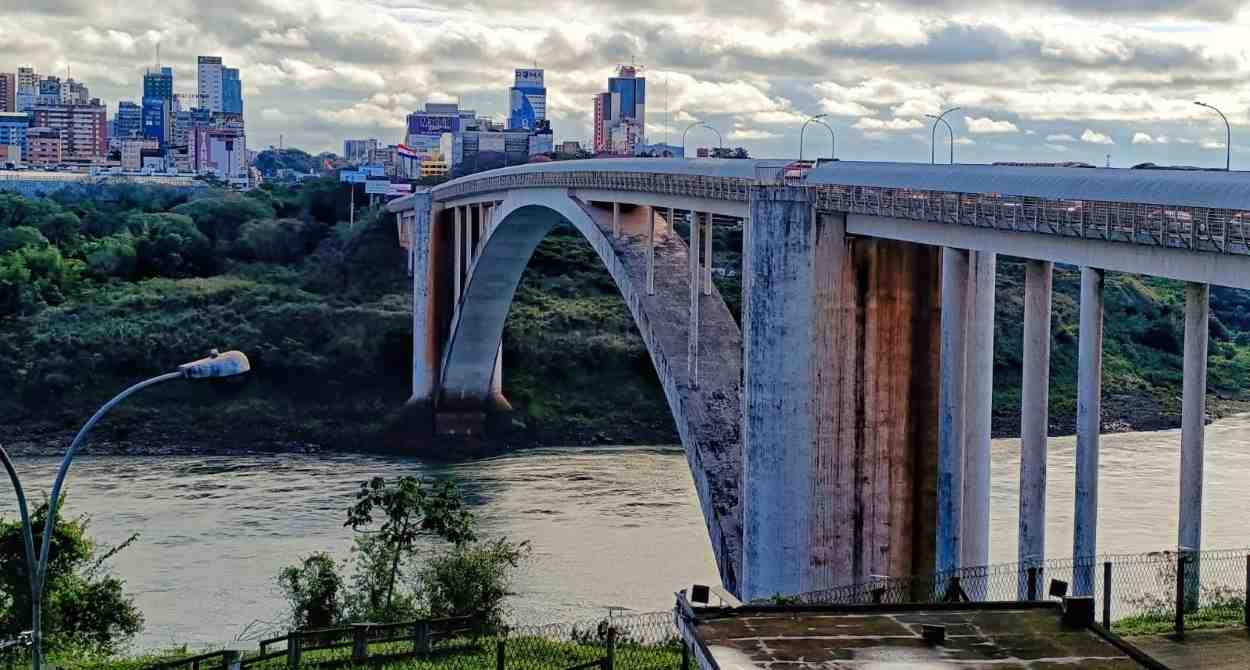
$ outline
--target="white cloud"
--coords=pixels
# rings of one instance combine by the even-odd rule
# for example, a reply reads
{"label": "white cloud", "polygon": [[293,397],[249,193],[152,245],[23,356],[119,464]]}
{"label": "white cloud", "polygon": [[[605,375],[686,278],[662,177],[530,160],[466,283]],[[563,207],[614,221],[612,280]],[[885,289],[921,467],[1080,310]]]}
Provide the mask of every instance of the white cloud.
{"label": "white cloud", "polygon": [[1048,143],[1044,145],[1047,149],[1058,152],[1065,152],[1069,150],[1069,147],[1059,144],[1054,144]]}
{"label": "white cloud", "polygon": [[859,119],[852,127],[863,131],[877,132],[882,131],[896,131],[923,128],[925,125],[914,119],[903,119],[897,118],[886,120],[868,117],[864,117]]}
{"label": "white cloud", "polygon": [[1077,141],[1075,137],[1066,133],[1062,133],[1060,134],[1055,134],[1047,135],[1045,139],[1048,142],[1075,142]]}
{"label": "white cloud", "polygon": [[994,120],[988,117],[983,117],[979,118],[969,116],[966,121],[968,132],[975,134],[994,134],[1015,133],[1019,132],[1019,128],[1013,123],[1005,120]]}
{"label": "white cloud", "polygon": [[1151,135],[1141,132],[1136,132],[1132,139],[1132,144],[1155,144],[1155,139]]}
{"label": "white cloud", "polygon": [[736,127],[729,133],[728,138],[736,140],[753,140],[774,139],[782,136],[774,132],[758,129],[742,127]]}
{"label": "white cloud", "polygon": [[1227,146],[1223,141],[1211,140],[1205,140],[1201,142],[1200,147],[1203,149],[1223,149]]}
{"label": "white cloud", "polygon": [[1086,128],[1080,137],[1081,142],[1103,145],[1110,145],[1116,143],[1109,135],[1091,130],[1092,129]]}

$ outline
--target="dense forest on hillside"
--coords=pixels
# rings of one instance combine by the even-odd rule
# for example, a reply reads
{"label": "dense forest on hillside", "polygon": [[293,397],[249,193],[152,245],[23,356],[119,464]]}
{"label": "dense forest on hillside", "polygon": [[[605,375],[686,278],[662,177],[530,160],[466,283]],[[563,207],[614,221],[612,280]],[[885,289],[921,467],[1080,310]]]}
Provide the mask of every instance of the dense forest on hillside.
{"label": "dense forest on hillside", "polygon": [[[126,404],[97,433],[97,441],[152,449],[313,444],[335,449],[383,446],[383,435],[407,396],[411,353],[410,288],[392,217],[372,208],[360,193],[356,227],[346,225],[349,190],[329,177],[292,186],[273,185],[245,194],[209,190],[195,196],[131,187],[37,199],[0,193],[0,387],[0,431],[8,443],[48,449],[59,447],[95,407],[128,383],[219,348],[241,348],[252,358],[254,373],[240,380],[163,387]],[[505,393],[518,410],[509,444],[671,443],[677,440],[673,424],[642,341],[610,278],[591,249],[574,230],[560,228],[541,244],[522,281],[505,330]],[[1168,427],[1178,424],[1184,288],[1175,282],[1112,274],[1107,284],[1104,424],[1113,429]],[[1217,288],[1212,291],[1210,382],[1213,414],[1239,409],[1250,396],[1250,294]],[[1009,435],[1018,428],[1022,265],[1000,260],[996,351],[995,431]],[[1078,272],[1064,266],[1056,270],[1052,380],[1052,432],[1072,432],[1075,405]],[[741,230],[725,228],[716,237],[717,281],[734,314],[739,313]]]}

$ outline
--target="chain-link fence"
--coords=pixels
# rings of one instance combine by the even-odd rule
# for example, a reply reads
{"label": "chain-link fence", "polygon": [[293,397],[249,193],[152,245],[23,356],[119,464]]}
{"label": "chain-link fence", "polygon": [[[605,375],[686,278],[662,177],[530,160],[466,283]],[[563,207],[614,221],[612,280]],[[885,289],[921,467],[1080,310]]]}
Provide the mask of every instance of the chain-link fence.
{"label": "chain-link fence", "polygon": [[1220,550],[1201,552],[1160,552],[1126,555],[1107,555],[1078,559],[1060,559],[1036,563],[1012,563],[967,568],[921,576],[890,578],[803,594],[782,601],[816,605],[920,603],[929,602],[1036,600],[1061,595],[1093,596],[1098,617],[1103,624],[1125,634],[1184,630],[1201,627],[1247,624],[1246,594],[1250,585],[1250,550]]}

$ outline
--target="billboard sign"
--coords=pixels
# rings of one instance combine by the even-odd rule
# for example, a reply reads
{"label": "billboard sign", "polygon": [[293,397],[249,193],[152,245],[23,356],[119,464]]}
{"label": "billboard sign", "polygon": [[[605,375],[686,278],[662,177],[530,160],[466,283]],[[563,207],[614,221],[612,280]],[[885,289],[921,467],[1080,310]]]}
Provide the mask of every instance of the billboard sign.
{"label": "billboard sign", "polygon": [[515,70],[515,86],[526,88],[542,88],[544,85],[544,69],[521,68]]}
{"label": "billboard sign", "polygon": [[460,128],[460,120],[459,116],[443,115],[434,115],[419,112],[408,115],[408,134],[413,135],[440,135],[444,133],[457,133]]}
{"label": "billboard sign", "polygon": [[366,180],[366,176],[362,171],[342,170],[340,173],[340,181],[347,183],[364,183]]}
{"label": "billboard sign", "polygon": [[386,168],[382,165],[367,165],[362,168],[362,173],[367,177],[382,177],[386,176]]}
{"label": "billboard sign", "polygon": [[409,194],[412,192],[412,185],[407,183],[391,183],[389,187],[387,195],[396,196],[401,196]]}
{"label": "billboard sign", "polygon": [[386,195],[390,190],[391,184],[388,179],[374,179],[370,178],[365,183],[365,194],[371,194]]}

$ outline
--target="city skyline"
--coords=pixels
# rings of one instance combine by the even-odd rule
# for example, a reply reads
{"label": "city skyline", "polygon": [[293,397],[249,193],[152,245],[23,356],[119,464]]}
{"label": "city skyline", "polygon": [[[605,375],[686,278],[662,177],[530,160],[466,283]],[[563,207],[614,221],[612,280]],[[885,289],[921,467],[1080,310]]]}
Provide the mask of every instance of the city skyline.
{"label": "city skyline", "polygon": [[[798,128],[809,114],[827,113],[837,133],[840,158],[927,161],[929,150],[928,114],[956,104],[957,159],[971,162],[997,160],[1083,160],[1101,165],[1108,152],[1117,166],[1144,161],[1212,165],[1223,162],[1223,125],[1216,115],[1191,103],[1198,98],[1221,107],[1234,125],[1234,164],[1246,160],[1236,139],[1250,119],[1250,62],[1237,40],[1250,26],[1246,4],[1213,0],[1102,9],[1072,0],[1057,0],[1031,10],[1021,4],[976,2],[928,9],[926,3],[747,3],[713,8],[692,1],[668,7],[558,4],[559,23],[539,20],[537,12],[498,5],[473,10],[436,2],[417,9],[382,0],[357,4],[326,0],[306,6],[283,2],[196,7],[184,2],[118,4],[63,0],[51,6],[31,7],[0,0],[0,20],[25,27],[0,69],[13,72],[20,65],[82,81],[114,111],[119,100],[135,100],[140,73],[154,65],[156,43],[182,89],[196,78],[196,56],[213,53],[241,72],[250,144],[297,146],[312,151],[340,151],[345,137],[377,137],[385,143],[401,142],[406,116],[428,101],[456,101],[487,116],[505,119],[515,68],[535,65],[546,72],[547,112],[558,140],[591,141],[592,99],[619,63],[645,65],[650,87],[648,140],[680,143],[681,129],[697,117],[719,128],[729,143],[765,157],[798,155]],[[808,133],[807,154],[825,155],[828,135]],[[700,29],[714,19],[715,32]]]}

